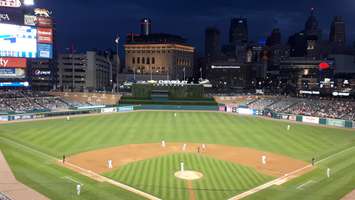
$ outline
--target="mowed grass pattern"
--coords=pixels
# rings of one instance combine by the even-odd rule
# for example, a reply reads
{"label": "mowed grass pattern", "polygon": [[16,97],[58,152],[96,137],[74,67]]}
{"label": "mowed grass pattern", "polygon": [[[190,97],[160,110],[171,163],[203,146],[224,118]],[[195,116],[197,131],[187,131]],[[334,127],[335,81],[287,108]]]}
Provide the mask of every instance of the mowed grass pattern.
{"label": "mowed grass pattern", "polygon": [[204,200],[226,199],[236,194],[254,187],[272,179],[273,178],[261,174],[250,168],[223,161],[220,161],[206,156],[186,153],[188,154],[176,154],[170,155],[126,165],[115,171],[104,175],[155,195],[165,200],[184,200],[189,199],[189,193],[186,181],[179,179],[174,176],[175,172],[179,171],[180,162],[185,162],[185,170],[191,170],[200,172],[204,174],[203,178],[193,182],[193,190],[197,199]]}
{"label": "mowed grass pattern", "polygon": [[[285,130],[289,122],[273,121],[249,117],[244,117],[220,113],[180,112],[174,118],[174,112],[164,112],[154,111],[72,118],[69,122],[64,119],[38,121],[0,125],[0,138],[7,138],[1,140],[0,146],[19,180],[43,193],[53,199],[74,199],[79,198],[68,195],[73,193],[71,186],[61,185],[63,176],[74,176],[81,181],[90,185],[87,198],[82,197],[82,199],[140,199],[134,195],[111,186],[101,184],[97,185],[83,177],[54,165],[48,165],[48,160],[44,158],[34,159],[37,155],[12,144],[8,140],[13,141],[61,159],[63,154],[68,155],[108,147],[136,143],[155,143],[164,140],[168,142],[184,142],[214,144],[221,144],[254,148],[259,150],[273,152],[308,161],[315,156],[318,160],[355,145],[355,135],[354,130],[335,129],[297,124],[292,124],[290,131]],[[196,196],[200,199],[206,199],[210,193],[206,188],[226,189],[222,191],[213,191],[214,197],[227,196],[230,190],[235,190],[236,194],[247,188],[244,179],[241,175],[238,179],[229,180],[235,182],[232,187],[223,184],[225,179],[215,179],[219,181],[193,184],[198,191]],[[337,178],[329,185],[322,185],[314,191],[326,194],[328,190],[336,193],[333,197],[338,197],[354,188],[354,184],[338,191],[330,188],[336,188],[340,185],[344,186],[354,181],[348,177],[353,177],[353,166],[348,163],[355,162],[355,156],[350,157],[346,160],[338,160],[349,165],[344,165],[343,171],[347,176]],[[293,186],[266,190],[266,196],[258,196],[251,199],[269,199],[274,196],[278,199],[302,199],[303,193],[298,191],[285,196],[284,192],[288,190],[294,191]],[[140,186],[149,184],[148,180],[151,174],[146,175],[134,172],[131,174],[127,171],[128,176],[138,176],[128,181],[141,180]],[[159,191],[152,191],[163,195],[184,197],[184,192],[171,193],[169,189],[160,188]],[[249,181],[258,183],[259,179],[255,177]],[[226,173],[222,176],[233,176],[233,174]],[[239,187],[237,180],[243,180]],[[228,166],[225,162],[220,168]]]}
{"label": "mowed grass pattern", "polygon": [[291,131],[286,130],[287,123],[278,121],[270,121],[247,117],[236,116],[219,113],[193,113],[189,112],[179,113],[175,118],[173,112],[140,112],[133,113],[73,118],[69,122],[64,119],[59,120],[39,121],[16,124],[0,125],[0,135],[17,141],[60,158],[64,154],[73,154],[105,147],[136,143],[151,143],[163,140],[174,142],[187,142],[221,144],[236,146],[244,146],[266,151],[274,152],[309,161],[314,156],[323,157],[355,144],[355,134],[351,134],[351,131],[310,126],[296,124],[292,125]]}

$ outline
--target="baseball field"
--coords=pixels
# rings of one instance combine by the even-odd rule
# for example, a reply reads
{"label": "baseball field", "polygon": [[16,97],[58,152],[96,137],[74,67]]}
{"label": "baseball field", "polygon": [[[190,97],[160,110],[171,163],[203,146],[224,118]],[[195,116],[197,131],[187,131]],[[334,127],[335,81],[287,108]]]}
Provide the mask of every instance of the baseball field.
{"label": "baseball field", "polygon": [[[91,116],[73,117],[68,121],[64,118],[38,121],[33,121],[0,125],[0,148],[17,179],[23,183],[51,199],[59,200],[78,199],[121,199],[127,200],[146,199],[140,195],[122,188],[120,183],[160,199],[169,200],[212,200],[239,199],[247,191],[251,192],[244,198],[250,200],[304,200],[338,200],[355,189],[355,131],[316,126],[211,112],[142,111],[138,112]],[[185,179],[175,175],[180,171],[182,161],[186,171],[194,172]],[[76,194],[76,184],[82,184],[81,195]],[[107,167],[107,160],[113,160],[112,168]],[[267,157],[266,165],[261,162],[262,155]],[[66,164],[61,163],[62,156],[66,154]],[[316,159],[315,167],[311,165],[312,157]],[[332,171],[329,178],[326,173],[328,167]],[[160,143],[166,141],[165,147]],[[264,185],[263,190],[257,189]],[[290,130],[286,129],[291,124]]]}

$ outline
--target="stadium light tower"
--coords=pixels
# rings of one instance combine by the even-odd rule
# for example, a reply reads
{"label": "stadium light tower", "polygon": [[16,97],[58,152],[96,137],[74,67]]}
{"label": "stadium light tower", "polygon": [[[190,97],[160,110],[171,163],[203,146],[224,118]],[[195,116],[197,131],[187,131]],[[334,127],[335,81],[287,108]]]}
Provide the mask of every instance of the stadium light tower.
{"label": "stadium light tower", "polygon": [[34,6],[35,2],[34,4],[34,0],[24,0],[23,3],[25,6]]}

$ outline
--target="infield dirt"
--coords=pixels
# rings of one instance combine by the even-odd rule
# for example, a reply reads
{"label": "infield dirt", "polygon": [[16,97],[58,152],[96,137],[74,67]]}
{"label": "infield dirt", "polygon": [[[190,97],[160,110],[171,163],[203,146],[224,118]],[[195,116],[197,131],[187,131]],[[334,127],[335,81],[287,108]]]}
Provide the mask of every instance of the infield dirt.
{"label": "infield dirt", "polygon": [[[234,147],[222,145],[210,144],[206,144],[206,149],[203,149],[201,144],[187,144],[186,150],[183,151],[183,143],[167,143],[165,149],[158,143],[153,144],[132,144],[86,152],[71,156],[67,160],[71,163],[100,174],[115,170],[124,165],[140,161],[177,153],[195,153],[205,156],[209,156],[216,159],[226,161],[245,166],[251,167],[262,173],[270,176],[279,177],[309,165],[307,162],[280,155],[274,153],[259,151],[254,149],[241,147]],[[267,162],[264,166],[261,161],[263,155],[267,157]],[[108,160],[112,160],[113,168],[109,169],[107,164]],[[298,175],[300,175],[310,170],[309,168]]]}

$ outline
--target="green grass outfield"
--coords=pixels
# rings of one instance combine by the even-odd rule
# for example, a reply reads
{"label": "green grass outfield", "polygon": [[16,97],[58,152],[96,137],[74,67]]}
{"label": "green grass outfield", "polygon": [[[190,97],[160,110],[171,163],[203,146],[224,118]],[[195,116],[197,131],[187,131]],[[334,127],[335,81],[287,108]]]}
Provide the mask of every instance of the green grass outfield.
{"label": "green grass outfield", "polygon": [[[140,198],[110,185],[97,183],[53,164],[50,159],[22,146],[23,145],[60,159],[63,154],[67,155],[107,147],[135,143],[149,143],[162,141],[222,144],[236,146],[244,146],[286,155],[298,159],[308,161],[314,156],[321,159],[348,148],[355,146],[355,135],[354,130],[348,130],[293,124],[290,131],[286,130],[287,122],[265,120],[249,117],[242,117],[220,113],[207,113],[179,112],[175,118],[173,112],[162,112],[154,111],[73,118],[69,121],[61,119],[42,121],[37,121],[0,125],[0,147],[18,179],[24,183],[53,199],[138,199]],[[269,189],[250,197],[250,199],[313,199],[320,199],[337,199],[355,188],[353,172],[355,160],[355,156],[351,156],[350,151],[340,155],[320,164],[319,169],[282,186]],[[80,198],[74,196],[75,185],[63,177],[68,176],[85,184],[84,193]],[[329,166],[334,169],[334,175],[331,180],[322,180],[324,168]],[[309,180],[317,179],[316,183],[309,184],[304,189],[297,189],[298,186]],[[118,171],[111,175],[119,180],[125,180],[134,185],[134,179],[129,180],[124,177],[115,177],[122,172]],[[170,194],[162,188],[157,192],[163,196],[168,195],[182,195],[177,190],[174,194]],[[207,182],[203,187],[220,188],[212,182]],[[199,191],[197,197],[204,200],[203,191]],[[250,181],[257,184],[266,180],[260,181],[256,178]],[[314,198],[306,196],[314,191]],[[142,174],[141,180],[149,180]],[[216,197],[221,197],[218,191]],[[15,144],[9,140],[13,141],[22,145]]]}

